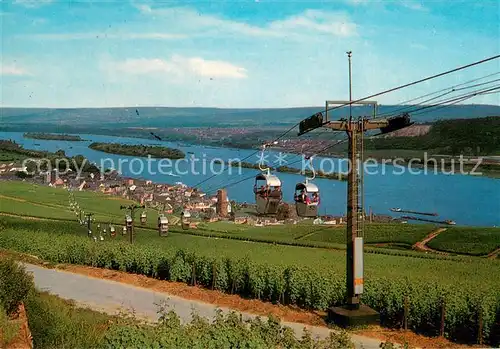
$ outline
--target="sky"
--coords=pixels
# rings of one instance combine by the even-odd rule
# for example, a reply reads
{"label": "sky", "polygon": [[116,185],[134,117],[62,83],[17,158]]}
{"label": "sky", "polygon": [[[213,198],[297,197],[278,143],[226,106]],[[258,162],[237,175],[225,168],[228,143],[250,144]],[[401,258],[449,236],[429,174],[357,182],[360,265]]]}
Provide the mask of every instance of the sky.
{"label": "sky", "polygon": [[[469,1],[357,0],[325,0],[320,2],[289,0],[138,1],[0,0],[1,8],[1,105],[12,107],[54,107],[59,108],[90,107],[153,106],[241,108],[323,106],[326,100],[344,100],[348,98],[348,63],[346,51],[352,51],[352,98],[359,98],[500,53],[500,0]],[[382,104],[393,104],[500,71],[500,59],[380,97],[376,100]],[[467,103],[500,104],[498,93],[474,98]],[[488,79],[500,78],[498,74]]]}

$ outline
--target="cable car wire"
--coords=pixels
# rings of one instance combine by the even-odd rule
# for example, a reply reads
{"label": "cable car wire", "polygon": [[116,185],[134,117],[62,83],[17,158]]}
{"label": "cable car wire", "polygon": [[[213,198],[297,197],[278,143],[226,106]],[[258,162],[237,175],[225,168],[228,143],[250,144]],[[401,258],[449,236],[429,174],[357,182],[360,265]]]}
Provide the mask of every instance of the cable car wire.
{"label": "cable car wire", "polygon": [[[300,124],[298,123],[296,123],[286,131],[279,136],[274,140],[271,142],[275,142],[279,140],[284,137],[284,136],[290,132],[296,127]],[[192,187],[197,187],[215,177],[220,174],[213,174],[213,175],[201,181]],[[261,151],[262,150],[258,150],[241,160],[242,162],[253,156]]]}
{"label": "cable car wire", "polygon": [[[412,113],[418,115],[430,112],[429,108],[437,108],[433,111],[452,105],[457,104],[463,101],[474,97],[480,95],[493,93],[500,90],[500,84],[498,86],[480,89],[475,91],[469,92],[460,96],[454,96],[454,97],[440,102],[440,103],[432,105],[427,105],[413,111]],[[327,150],[336,146],[343,144],[348,141],[348,137],[333,144],[331,144],[317,151],[314,151],[314,156],[323,153]],[[233,186],[249,179],[254,178],[253,174],[252,176],[243,179],[238,181],[219,188],[220,189],[227,188]],[[287,164],[287,166],[291,166],[303,160],[301,159]],[[340,133],[344,131],[338,131],[334,133]],[[302,154],[297,154],[296,156],[304,155]]]}
{"label": "cable car wire", "polygon": [[476,87],[482,86],[496,82],[500,81],[500,79],[496,79],[486,82],[482,83],[464,87],[460,88],[456,88],[454,87],[450,90],[432,98],[425,100],[413,105],[407,105],[403,107],[383,113],[377,114],[377,118],[385,116],[389,117],[397,115],[403,112],[407,112],[413,108],[417,107],[421,105],[424,105],[429,102],[450,94],[456,92]]}
{"label": "cable car wire", "polygon": [[[411,86],[443,76],[478,65],[500,58],[500,55],[496,55],[462,66],[418,80],[383,91],[366,97],[337,106],[330,108],[326,109],[325,111],[331,111],[336,109],[363,101],[371,98],[380,96],[391,92]],[[273,139],[273,143],[277,141],[293,130],[294,128],[300,124],[300,121],[274,140]],[[218,175],[215,174],[205,179],[193,186],[197,187]],[[257,150],[257,151],[245,158],[243,161],[258,153],[261,150]],[[323,111],[319,112],[323,113]]]}
{"label": "cable car wire", "polygon": [[462,66],[440,73],[418,80],[402,85],[374,94],[368,96],[363,98],[359,99],[337,106],[328,109],[325,111],[331,111],[336,109],[363,101],[371,98],[376,97],[392,92],[427,81],[453,73],[459,71],[491,61],[500,58],[500,55],[496,55]]}
{"label": "cable car wire", "polygon": [[[500,71],[478,78],[474,79],[455,85],[448,87],[429,93],[423,95],[418,97],[403,101],[394,106],[402,106],[402,108],[399,108],[382,113],[377,114],[377,116],[390,115],[397,113],[403,108],[411,107],[412,105],[407,104],[420,99],[435,95],[436,94],[447,91],[451,89],[456,91],[479,86],[490,83],[495,81],[499,81],[500,79],[497,79],[487,82],[470,86],[459,88],[458,87],[464,86],[471,83],[482,80],[486,78],[500,74]],[[426,102],[424,101],[421,102],[417,103],[418,106]]]}
{"label": "cable car wire", "polygon": [[472,94],[459,97],[456,98],[451,100],[446,101],[447,104],[444,103],[436,105],[432,105],[424,107],[421,108],[413,112],[413,115],[418,115],[422,114],[421,110],[423,110],[431,108],[436,108],[431,111],[433,111],[438,110],[448,106],[454,105],[459,103],[477,96],[482,95],[496,93],[500,93],[500,85],[498,86],[490,89],[483,92],[477,92]]}
{"label": "cable car wire", "polygon": [[[245,181],[251,179],[255,178],[255,175],[253,175],[237,181],[226,185],[221,187],[217,185],[218,186],[213,186],[206,191],[207,193],[214,192],[216,191],[213,189],[225,189]],[[349,139],[343,139],[333,144],[329,144],[329,145],[319,150],[314,152],[315,156],[322,153],[332,147],[345,143]],[[287,166],[292,165],[298,163],[303,160],[301,159],[298,160],[287,164]],[[336,131],[340,133],[344,131]],[[299,155],[303,155],[301,154],[296,154]]]}
{"label": "cable car wire", "polygon": [[487,88],[483,88],[463,94],[456,96],[451,97],[440,101],[434,104],[424,105],[407,112],[413,115],[423,114],[418,111],[434,108],[435,107],[446,106],[447,103],[451,103],[456,104],[460,102],[474,97],[482,94],[496,91],[500,89],[500,85],[494,85],[496,86],[491,86]]}
{"label": "cable car wire", "polygon": [[[452,105],[457,104],[465,100],[484,94],[490,94],[496,92],[500,92],[500,85],[494,87],[490,87],[486,89],[482,89],[470,92],[460,96],[455,96],[452,98],[442,101],[438,104],[432,105],[427,105],[420,108],[412,112],[418,115],[430,112],[429,108],[437,108],[433,111]],[[323,153],[327,150],[341,144],[343,144],[349,140],[347,138],[334,143],[327,146],[319,150],[314,152],[316,157],[319,154]],[[252,176],[231,184],[221,188],[226,188],[240,183],[254,177]],[[293,165],[301,161],[302,159],[297,160],[299,161],[292,162],[287,164],[287,166]],[[337,131],[339,133],[343,131]]]}
{"label": "cable car wire", "polygon": [[[366,100],[371,98],[376,97],[392,92],[427,81],[440,77],[475,66],[500,58],[500,55],[496,55],[481,60],[433,75],[405,84],[392,88],[352,101],[330,108],[328,108],[324,111],[326,112],[334,110]],[[299,122],[286,131],[272,142],[276,142],[287,134],[300,124]],[[194,187],[198,187],[200,185],[217,176],[219,174],[215,174],[203,180],[195,185]],[[259,149],[242,160],[243,161],[258,153],[260,151]],[[338,145],[339,143],[333,145],[329,145],[326,149],[335,145]],[[319,112],[323,114],[323,110]],[[230,186],[237,184],[235,183]],[[241,182],[245,180],[239,181]]]}

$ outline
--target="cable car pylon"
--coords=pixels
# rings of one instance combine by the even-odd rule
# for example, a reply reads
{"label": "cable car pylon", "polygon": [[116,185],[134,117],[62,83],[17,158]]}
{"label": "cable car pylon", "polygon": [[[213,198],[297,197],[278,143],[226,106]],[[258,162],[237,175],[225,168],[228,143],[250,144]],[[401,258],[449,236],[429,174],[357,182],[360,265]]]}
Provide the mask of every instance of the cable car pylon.
{"label": "cable car pylon", "polygon": [[[347,298],[344,305],[328,308],[328,319],[339,325],[345,327],[375,323],[379,321],[379,314],[369,307],[360,303],[360,298],[363,292],[364,280],[363,263],[363,236],[364,216],[363,207],[364,203],[363,186],[363,176],[359,175],[357,163],[363,156],[363,135],[367,130],[380,129],[382,133],[392,132],[411,125],[408,115],[385,119],[370,120],[364,117],[353,120],[352,113],[352,104],[373,106],[373,114],[375,118],[378,103],[374,101],[364,100],[353,101],[351,90],[351,61],[352,51],[347,52],[349,60],[349,101],[326,101],[325,111],[317,113],[301,121],[299,125],[299,136],[320,127],[324,127],[339,131],[346,131],[348,138],[348,154],[349,166],[347,190],[346,273]],[[331,105],[349,106],[349,118],[336,121],[328,121],[328,112]]]}

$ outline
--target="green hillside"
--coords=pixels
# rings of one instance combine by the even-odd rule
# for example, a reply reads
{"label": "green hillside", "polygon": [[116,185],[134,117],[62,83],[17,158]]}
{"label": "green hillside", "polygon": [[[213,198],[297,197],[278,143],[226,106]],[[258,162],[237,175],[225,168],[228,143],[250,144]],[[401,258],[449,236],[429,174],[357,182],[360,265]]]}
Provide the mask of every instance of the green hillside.
{"label": "green hillside", "polygon": [[442,154],[457,155],[461,154],[468,155],[500,155],[500,117],[496,116],[474,119],[461,119],[436,121],[432,126],[426,135],[415,137],[398,137],[376,138],[365,141],[366,148],[374,150],[393,149],[419,150],[432,151],[438,154]]}

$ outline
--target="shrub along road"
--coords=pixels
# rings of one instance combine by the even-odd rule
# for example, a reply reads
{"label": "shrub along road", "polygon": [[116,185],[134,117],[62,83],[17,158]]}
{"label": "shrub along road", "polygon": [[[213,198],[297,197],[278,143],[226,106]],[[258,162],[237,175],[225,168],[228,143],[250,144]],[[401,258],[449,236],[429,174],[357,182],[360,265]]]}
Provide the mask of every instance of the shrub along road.
{"label": "shrub along road", "polygon": [[[54,269],[48,269],[30,264],[25,264],[26,270],[33,274],[36,287],[42,291],[46,291],[66,299],[74,300],[77,304],[110,314],[115,314],[123,310],[133,310],[138,317],[154,321],[158,320],[158,305],[166,302],[168,308],[175,311],[182,321],[189,322],[193,311],[201,316],[212,320],[215,316],[217,307],[211,304],[188,300],[178,297],[112,281],[104,280]],[[298,323],[282,322],[282,325],[292,328],[298,337],[302,336],[303,328],[308,328],[314,337],[326,338],[331,330],[325,327],[310,326]],[[371,349],[379,348],[381,343],[379,340],[352,334],[351,339],[357,348]],[[255,314],[241,313],[244,319],[255,318]],[[219,308],[226,312],[231,310],[226,308]]]}

